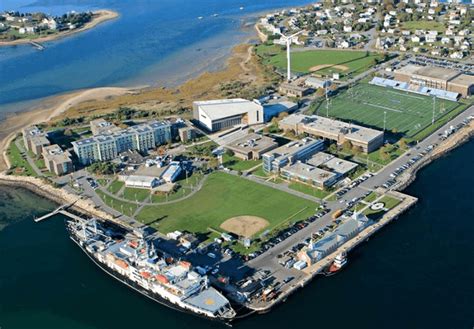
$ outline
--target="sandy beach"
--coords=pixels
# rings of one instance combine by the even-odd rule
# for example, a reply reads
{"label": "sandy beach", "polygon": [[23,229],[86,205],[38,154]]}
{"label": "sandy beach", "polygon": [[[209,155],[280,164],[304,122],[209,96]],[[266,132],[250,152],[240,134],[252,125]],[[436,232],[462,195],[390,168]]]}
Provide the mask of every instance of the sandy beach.
{"label": "sandy beach", "polygon": [[48,121],[66,111],[71,107],[83,102],[98,101],[121,95],[134,93],[136,89],[131,89],[115,87],[107,87],[103,88],[97,88],[79,91],[55,97],[46,101],[39,105],[35,110],[11,115],[5,120],[0,122],[0,152],[3,156],[0,159],[0,171],[7,169],[7,165],[5,161],[5,154],[11,140],[25,127],[33,124],[37,124]]}
{"label": "sandy beach", "polygon": [[52,35],[38,38],[34,39],[20,39],[12,41],[0,41],[0,46],[12,46],[16,45],[29,44],[31,40],[39,43],[47,42],[70,36],[74,34],[82,32],[91,29],[100,24],[109,20],[119,17],[119,13],[111,10],[104,10],[93,11],[94,16],[92,20],[80,28],[77,29],[59,33]]}
{"label": "sandy beach", "polygon": [[63,119],[67,117],[73,117],[97,115],[108,113],[122,106],[129,106],[137,109],[150,110],[166,113],[171,113],[182,108],[190,108],[193,100],[200,99],[209,99],[223,96],[220,86],[225,83],[240,81],[249,89],[257,87],[265,83],[267,79],[255,56],[252,56],[252,46],[248,44],[242,44],[235,47],[223,70],[214,72],[206,72],[194,78],[175,88],[153,87],[137,87],[131,88],[107,87],[82,90],[50,98],[40,103],[32,111],[16,113],[7,117],[4,121],[0,121],[0,155],[0,170],[5,170],[8,166],[5,160],[6,151],[11,140],[26,126]]}

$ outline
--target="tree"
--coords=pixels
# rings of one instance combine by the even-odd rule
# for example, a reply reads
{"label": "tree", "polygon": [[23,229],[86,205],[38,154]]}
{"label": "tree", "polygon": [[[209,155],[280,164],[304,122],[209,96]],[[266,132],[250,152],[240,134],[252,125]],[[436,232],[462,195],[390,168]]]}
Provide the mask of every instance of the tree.
{"label": "tree", "polygon": [[352,143],[350,142],[352,141],[347,140],[342,144],[342,148],[344,152],[349,152],[353,147]]}
{"label": "tree", "polygon": [[358,154],[362,153],[363,150],[361,146],[355,145],[352,148],[352,152],[356,155],[360,155]]}
{"label": "tree", "polygon": [[286,112],[281,112],[280,114],[279,112],[278,119],[279,120],[281,120],[288,116],[288,113]]}
{"label": "tree", "polygon": [[249,134],[255,133],[255,130],[253,128],[249,128],[248,131]]}
{"label": "tree", "polygon": [[408,148],[408,146],[407,142],[405,138],[401,138],[403,139],[400,139],[399,144],[400,148],[404,150]]}
{"label": "tree", "polygon": [[235,154],[232,150],[228,149],[227,148],[225,153],[227,153],[225,154],[231,157],[235,155]]}
{"label": "tree", "polygon": [[384,161],[385,161],[389,160],[390,156],[388,152],[387,152],[385,147],[381,147],[379,150],[379,154],[381,159]]}

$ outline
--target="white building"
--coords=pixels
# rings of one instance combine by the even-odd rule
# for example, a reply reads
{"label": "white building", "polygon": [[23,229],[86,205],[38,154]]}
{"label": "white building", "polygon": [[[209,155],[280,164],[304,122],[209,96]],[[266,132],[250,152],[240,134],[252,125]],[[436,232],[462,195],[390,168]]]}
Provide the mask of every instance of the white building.
{"label": "white building", "polygon": [[208,130],[213,132],[239,125],[250,125],[264,123],[263,106],[256,101],[250,101],[239,98],[236,99],[211,100],[207,101],[197,101],[193,103],[193,115],[194,119],[199,121],[201,125]]}
{"label": "white building", "polygon": [[124,180],[125,186],[129,187],[138,188],[144,188],[151,189],[159,185],[159,181],[156,177],[148,176],[131,175],[124,178]]}

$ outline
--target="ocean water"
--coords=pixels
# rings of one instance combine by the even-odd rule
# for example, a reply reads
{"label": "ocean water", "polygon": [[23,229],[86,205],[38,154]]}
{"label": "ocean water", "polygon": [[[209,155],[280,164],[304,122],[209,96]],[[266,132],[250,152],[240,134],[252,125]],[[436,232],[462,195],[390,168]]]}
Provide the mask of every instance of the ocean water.
{"label": "ocean water", "polygon": [[28,45],[0,47],[0,114],[19,110],[32,105],[29,101],[79,89],[104,86],[176,85],[206,70],[215,70],[221,68],[232,47],[255,35],[251,25],[259,13],[278,8],[307,4],[307,0],[125,0],[1,0],[0,10],[41,11],[53,14],[60,14],[73,10],[80,11],[107,8],[119,12],[120,17],[74,36],[45,43],[46,50],[39,51]]}
{"label": "ocean water", "polygon": [[[386,329],[410,328],[417,329],[451,329],[472,328],[474,309],[474,249],[471,244],[474,233],[474,208],[472,204],[472,189],[474,177],[471,173],[474,160],[474,140],[421,170],[418,179],[405,191],[420,198],[419,203],[349,255],[349,264],[340,274],[327,278],[318,278],[268,314],[250,317],[234,324],[234,328],[263,328],[282,329],[298,327]],[[58,216],[38,224],[32,221],[34,215],[39,215],[55,207],[51,203],[24,190],[0,187],[0,222],[4,227],[0,232],[0,327],[11,329],[67,328],[76,329],[122,329],[139,327],[182,328],[226,328],[222,325],[173,311],[153,302],[129,289],[97,268],[67,236],[62,217]]]}

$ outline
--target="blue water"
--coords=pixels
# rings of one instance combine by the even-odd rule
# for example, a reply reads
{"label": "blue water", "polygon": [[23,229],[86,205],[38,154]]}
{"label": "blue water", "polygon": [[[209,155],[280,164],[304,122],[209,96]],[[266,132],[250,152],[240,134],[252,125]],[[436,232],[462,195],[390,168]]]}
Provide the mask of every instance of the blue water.
{"label": "blue water", "polygon": [[[472,329],[474,310],[474,249],[471,244],[474,233],[474,209],[472,201],[472,189],[474,177],[471,173],[474,160],[474,140],[421,171],[418,178],[406,192],[419,198],[419,203],[358,248],[349,254],[349,265],[339,274],[329,278],[318,278],[291,297],[286,302],[265,315],[253,316],[235,324],[233,328],[244,329],[332,328],[337,329],[357,328],[366,329]],[[56,207],[49,202],[24,190],[0,186],[0,327],[15,329],[91,329],[167,328],[174,329],[192,329],[226,328],[225,326],[173,311],[134,292],[108,276],[93,264],[67,236],[62,218],[58,216],[40,223],[33,223],[33,216],[39,216]]]}
{"label": "blue water", "polygon": [[120,18],[102,24],[91,30],[66,38],[46,43],[44,52],[27,45],[0,48],[0,112],[20,110],[22,106],[18,102],[41,98],[78,89],[103,86],[174,85],[205,70],[217,69],[221,66],[232,47],[254,34],[252,28],[242,29],[243,25],[253,21],[257,14],[271,9],[308,3],[303,0],[150,0],[67,0],[51,1],[1,0],[0,10],[41,11],[53,14],[60,14],[72,10],[81,11],[105,8],[114,10],[120,13]]}

